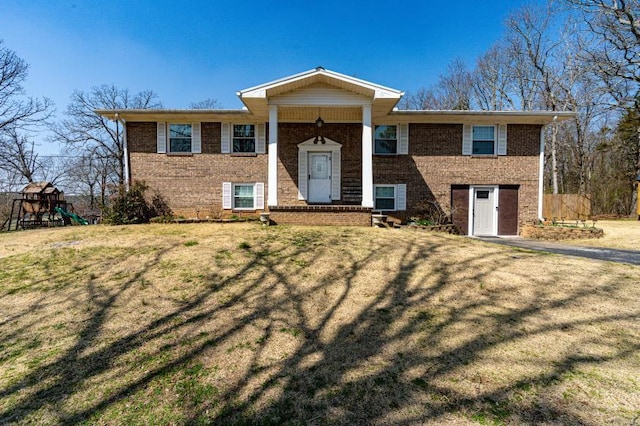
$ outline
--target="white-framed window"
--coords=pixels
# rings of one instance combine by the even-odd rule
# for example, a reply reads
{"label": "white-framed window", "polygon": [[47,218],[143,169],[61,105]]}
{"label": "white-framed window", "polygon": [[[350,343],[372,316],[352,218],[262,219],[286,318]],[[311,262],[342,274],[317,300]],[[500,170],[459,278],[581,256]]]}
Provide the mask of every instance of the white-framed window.
{"label": "white-framed window", "polygon": [[256,141],[255,124],[233,124],[232,129],[232,153],[256,153]]}
{"label": "white-framed window", "polygon": [[375,193],[374,195],[375,199],[374,206],[375,210],[386,211],[396,211],[396,185],[375,185]]}
{"label": "white-framed window", "polygon": [[264,209],[264,182],[246,183],[241,183],[223,182],[222,190],[223,200],[223,209],[244,210],[260,210]]}
{"label": "white-framed window", "polygon": [[374,187],[374,210],[381,211],[402,211],[406,210],[406,184],[376,184]]}
{"label": "white-framed window", "polygon": [[255,210],[255,184],[233,184],[233,203],[232,208],[238,210]]}
{"label": "white-framed window", "polygon": [[393,155],[398,154],[398,142],[397,125],[376,125],[374,132],[374,154]]}
{"label": "white-framed window", "polygon": [[189,123],[169,123],[169,153],[192,153],[192,125]]}
{"label": "white-framed window", "polygon": [[472,128],[472,155],[495,155],[497,151],[497,137],[496,126],[490,125],[474,125]]}

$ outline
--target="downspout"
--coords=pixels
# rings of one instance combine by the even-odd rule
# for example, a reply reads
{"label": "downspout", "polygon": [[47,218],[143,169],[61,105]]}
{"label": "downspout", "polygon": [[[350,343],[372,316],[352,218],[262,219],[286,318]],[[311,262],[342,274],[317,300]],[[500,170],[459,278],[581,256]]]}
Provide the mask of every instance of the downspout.
{"label": "downspout", "polygon": [[[542,126],[540,134],[540,142],[539,165],[539,177],[538,200],[538,218],[541,222],[544,220],[543,213],[544,189],[544,160],[545,138],[544,134],[545,126]],[[554,125],[557,121],[558,117],[556,114],[553,118]]]}

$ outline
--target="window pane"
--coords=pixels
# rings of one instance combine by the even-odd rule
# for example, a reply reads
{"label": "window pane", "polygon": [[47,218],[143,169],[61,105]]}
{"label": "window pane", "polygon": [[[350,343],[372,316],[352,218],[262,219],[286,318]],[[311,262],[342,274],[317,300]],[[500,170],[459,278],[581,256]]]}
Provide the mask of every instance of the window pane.
{"label": "window pane", "polygon": [[250,124],[246,124],[248,125],[234,125],[233,128],[233,137],[236,138],[255,138],[254,125]]}
{"label": "window pane", "polygon": [[235,196],[240,196],[245,197],[250,196],[248,197],[253,197],[253,186],[251,185],[236,185],[235,188]]}
{"label": "window pane", "polygon": [[378,198],[391,198],[393,199],[395,197],[394,192],[395,192],[395,188],[390,186],[379,186],[375,188],[375,197]]}
{"label": "window pane", "polygon": [[483,155],[494,155],[494,141],[473,141],[473,149],[472,154]]}
{"label": "window pane", "polygon": [[233,152],[248,152],[252,153],[255,152],[255,139],[233,138]]}
{"label": "window pane", "polygon": [[249,198],[243,198],[235,197],[234,200],[234,208],[252,208],[254,207],[253,202],[253,197]]}
{"label": "window pane", "polygon": [[234,185],[234,208],[254,208],[253,185]]}
{"label": "window pane", "polygon": [[375,139],[375,154],[397,154],[397,140],[385,140]]}
{"label": "window pane", "polygon": [[375,209],[378,210],[395,210],[395,203],[393,197],[392,199],[382,198],[376,198],[375,203]]}
{"label": "window pane", "polygon": [[473,140],[475,141],[479,140],[486,141],[494,141],[494,126],[473,126]]}
{"label": "window pane", "polygon": [[170,138],[170,152],[175,153],[191,153],[191,139],[175,138]]}
{"label": "window pane", "polygon": [[191,138],[191,124],[170,124],[170,138]]}
{"label": "window pane", "polygon": [[375,130],[374,139],[397,139],[396,132],[396,125],[387,126],[389,125],[381,125],[379,126],[375,126]]}

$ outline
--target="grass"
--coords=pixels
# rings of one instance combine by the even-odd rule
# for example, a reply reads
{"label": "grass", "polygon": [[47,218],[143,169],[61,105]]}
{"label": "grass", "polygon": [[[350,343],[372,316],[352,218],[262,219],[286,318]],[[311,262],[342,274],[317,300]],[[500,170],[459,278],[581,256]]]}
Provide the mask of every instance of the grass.
{"label": "grass", "polygon": [[632,424],[640,415],[640,267],[519,251],[459,237],[404,230],[267,226],[239,224],[164,225],[68,228],[0,234],[0,424],[42,424],[326,424]]}
{"label": "grass", "polygon": [[[632,250],[640,250],[640,221],[634,220],[604,220],[596,222],[595,226],[604,230],[604,237],[598,239],[576,240],[565,241],[568,243],[581,246],[598,247]],[[591,226],[591,222],[587,221],[587,226]]]}

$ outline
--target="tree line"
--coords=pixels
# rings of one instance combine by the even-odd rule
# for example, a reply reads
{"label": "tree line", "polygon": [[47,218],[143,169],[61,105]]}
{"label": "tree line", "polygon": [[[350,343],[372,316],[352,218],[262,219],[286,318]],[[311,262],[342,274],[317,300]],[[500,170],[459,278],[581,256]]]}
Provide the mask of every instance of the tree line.
{"label": "tree line", "polygon": [[410,93],[404,98],[402,107],[407,109],[496,110],[543,110],[576,112],[577,119],[561,123],[553,123],[546,128],[545,188],[548,193],[576,193],[588,196],[592,201],[592,214],[630,215],[636,208],[635,186],[640,173],[640,119],[639,115],[640,59],[640,3],[636,0],[564,0],[523,6],[511,12],[505,21],[503,36],[480,56],[470,70],[461,59],[453,59],[436,84]]}
{"label": "tree line", "polygon": [[[485,110],[525,110],[575,111],[578,115],[575,120],[548,125],[546,131],[545,188],[549,193],[578,193],[591,197],[593,214],[631,215],[637,203],[635,187],[640,171],[640,0],[551,0],[545,4],[529,4],[512,11],[504,22],[504,34],[469,68],[461,59],[453,59],[436,84],[407,93],[399,106],[404,109]],[[95,114],[96,109],[160,109],[162,105],[155,91],[147,90],[136,93],[110,85],[97,86],[85,91],[74,91],[62,119],[55,120],[53,105],[49,99],[25,95],[22,85],[28,75],[28,65],[0,40],[0,193],[5,193],[33,180],[49,180],[74,193],[87,194],[91,207],[107,205],[110,195],[122,189],[125,181],[123,125]],[[58,157],[39,156],[33,139],[45,131],[64,148]],[[190,108],[207,109],[222,108],[214,98],[190,104]]]}

